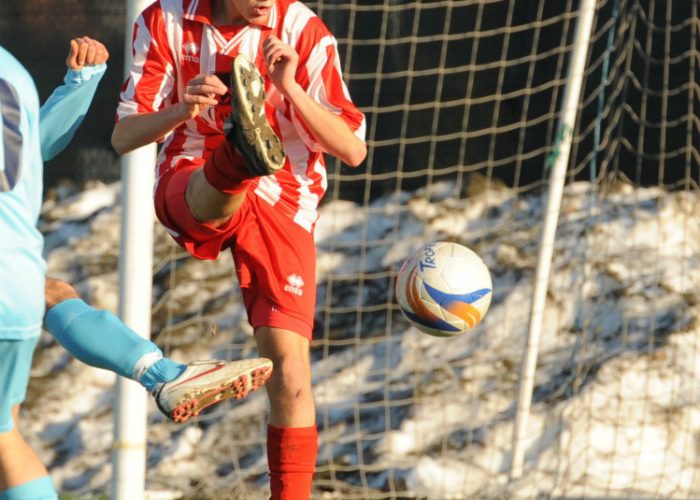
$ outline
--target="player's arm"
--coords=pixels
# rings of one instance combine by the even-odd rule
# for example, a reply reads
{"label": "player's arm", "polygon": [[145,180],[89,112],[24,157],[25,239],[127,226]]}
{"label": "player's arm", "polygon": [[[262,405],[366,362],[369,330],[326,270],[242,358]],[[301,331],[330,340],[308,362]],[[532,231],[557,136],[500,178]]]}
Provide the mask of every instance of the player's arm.
{"label": "player's arm", "polygon": [[328,152],[350,166],[357,166],[365,159],[367,152],[366,144],[359,138],[355,134],[344,120],[324,107],[307,94],[303,87],[296,82],[295,77],[299,57],[294,48],[271,35],[264,44],[265,61],[267,65],[268,74],[275,86],[294,107],[314,135],[319,144]]}
{"label": "player's arm", "polygon": [[182,101],[166,107],[156,112],[133,114],[123,118],[116,123],[111,140],[114,149],[121,155],[151,143],[160,141],[169,133],[185,121],[198,115],[203,108],[214,106],[218,103],[216,96],[222,96],[227,92],[227,88],[216,75],[199,75],[188,82]]}
{"label": "player's arm", "polygon": [[68,70],[64,80],[64,84],[55,90],[40,109],[40,141],[43,161],[49,160],[54,157],[66,147],[73,137],[77,129],[82,122],[95,94],[98,84],[106,70],[106,62],[109,58],[109,54],[105,46],[98,41],[87,37],[79,37],[71,40],[69,52],[66,61]]}

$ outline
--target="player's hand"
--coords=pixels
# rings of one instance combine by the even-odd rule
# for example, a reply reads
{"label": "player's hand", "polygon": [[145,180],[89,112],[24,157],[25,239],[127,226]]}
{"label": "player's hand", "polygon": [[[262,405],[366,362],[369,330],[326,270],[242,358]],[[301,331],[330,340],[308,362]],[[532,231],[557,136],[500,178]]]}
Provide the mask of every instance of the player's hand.
{"label": "player's hand", "polygon": [[70,42],[70,48],[69,53],[66,59],[66,63],[69,69],[74,70],[80,70],[85,66],[96,65],[105,63],[109,57],[109,53],[105,46],[99,41],[98,41],[85,36],[74,38]]}
{"label": "player's hand", "polygon": [[182,103],[187,120],[196,117],[202,109],[210,106],[214,106],[218,104],[217,96],[224,96],[229,89],[224,84],[217,76],[210,74],[199,75],[190,80],[185,89]]}
{"label": "player's hand", "polygon": [[265,62],[267,69],[268,75],[273,83],[282,94],[286,96],[294,85],[296,85],[295,76],[297,68],[299,56],[293,47],[283,42],[278,38],[274,36],[270,36],[264,42],[263,47]]}

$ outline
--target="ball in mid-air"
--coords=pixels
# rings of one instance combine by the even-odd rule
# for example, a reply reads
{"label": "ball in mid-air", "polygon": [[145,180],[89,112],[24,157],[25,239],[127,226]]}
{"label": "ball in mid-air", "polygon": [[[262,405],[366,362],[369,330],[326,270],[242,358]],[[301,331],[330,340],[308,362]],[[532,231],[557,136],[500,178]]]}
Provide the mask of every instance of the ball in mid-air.
{"label": "ball in mid-air", "polygon": [[424,245],[421,249],[407,258],[399,271],[396,283],[396,294],[399,306],[404,315],[420,330],[434,336],[448,337],[462,334],[475,327],[482,319],[490,306],[492,295],[492,280],[488,268],[477,254],[465,246],[451,242],[433,242]]}

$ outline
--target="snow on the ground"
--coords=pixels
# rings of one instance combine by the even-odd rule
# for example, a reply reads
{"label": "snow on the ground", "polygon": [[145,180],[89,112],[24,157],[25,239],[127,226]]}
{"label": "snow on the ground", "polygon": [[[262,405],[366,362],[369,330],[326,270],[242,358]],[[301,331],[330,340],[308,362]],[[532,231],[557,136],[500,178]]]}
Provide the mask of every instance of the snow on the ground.
{"label": "snow on the ground", "polygon": [[[322,498],[447,498],[627,497],[700,498],[696,458],[700,433],[698,313],[700,290],[700,201],[693,194],[619,185],[600,198],[586,182],[569,185],[563,200],[536,375],[523,477],[508,479],[520,365],[527,336],[532,286],[545,199],[499,187],[456,198],[447,182],[428,191],[394,193],[362,207],[347,201],[329,201],[323,205],[317,232],[319,278],[316,341],[313,348],[315,393],[321,430],[316,492]],[[150,404],[147,485],[152,498],[266,498],[264,443],[266,399],[261,391],[240,403],[226,403],[184,428],[168,422]],[[35,368],[23,424],[61,490],[81,494],[109,492],[114,376],[79,364],[44,335]],[[229,254],[209,263],[189,260],[156,225],[153,338],[177,361],[226,356],[233,358],[255,355],[255,347],[237,292]],[[467,244],[483,257],[494,277],[494,300],[482,324],[468,334],[449,339],[429,337],[409,325],[393,303],[392,279],[403,259],[427,240],[447,239]],[[94,305],[116,311],[118,295],[119,210],[117,185],[97,186],[45,206],[42,228],[46,234],[49,274],[72,282]]]}

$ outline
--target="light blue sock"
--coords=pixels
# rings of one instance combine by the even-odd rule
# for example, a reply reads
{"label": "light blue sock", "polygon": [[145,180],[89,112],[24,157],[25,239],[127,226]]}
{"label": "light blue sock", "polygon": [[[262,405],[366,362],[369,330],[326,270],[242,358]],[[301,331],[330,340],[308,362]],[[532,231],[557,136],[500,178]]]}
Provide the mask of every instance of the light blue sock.
{"label": "light blue sock", "polygon": [[44,476],[15,487],[0,492],[0,500],[57,500],[58,497],[51,479],[49,476]]}
{"label": "light blue sock", "polygon": [[179,376],[186,369],[185,365],[173,361],[167,358],[162,358],[148,368],[139,381],[147,390],[151,391],[160,383],[170,382]]}
{"label": "light blue sock", "polygon": [[68,299],[47,310],[45,321],[46,328],[62,346],[78,359],[88,365],[109,370],[127,378],[140,382],[146,389],[151,390],[159,383],[172,381],[185,370],[185,366],[163,357],[162,351],[152,342],[138,335],[110,312],[93,308],[80,299]]}

